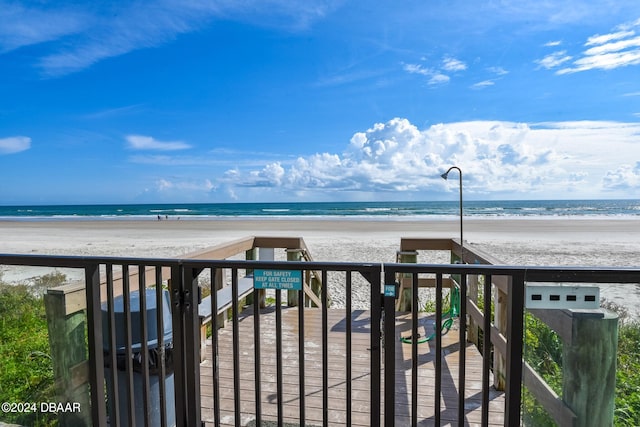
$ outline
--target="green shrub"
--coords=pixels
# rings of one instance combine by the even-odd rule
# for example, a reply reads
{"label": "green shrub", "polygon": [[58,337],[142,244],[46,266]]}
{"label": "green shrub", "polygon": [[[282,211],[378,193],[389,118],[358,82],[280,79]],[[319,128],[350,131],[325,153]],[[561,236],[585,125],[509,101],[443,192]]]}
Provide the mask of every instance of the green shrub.
{"label": "green shrub", "polygon": [[[528,312],[525,316],[524,359],[544,380],[558,395],[562,395],[562,343],[558,335],[554,332],[543,322]],[[549,427],[557,425],[546,411],[526,389],[523,395],[523,421],[526,426]]]}
{"label": "green shrub", "polygon": [[[57,273],[36,278],[35,287],[23,284],[11,285],[0,282],[0,402],[20,403],[29,402],[39,403],[55,401],[55,395],[52,363],[49,353],[48,331],[44,303],[41,293],[47,287],[59,284],[65,280],[65,276]],[[31,426],[48,426],[56,424],[55,415],[36,413],[0,413],[2,421]]]}
{"label": "green shrub", "polygon": [[621,325],[618,332],[618,348],[616,378],[615,421],[615,426],[636,426],[640,425],[640,322],[634,321],[632,322],[626,322]]}
{"label": "green shrub", "polygon": [[[603,301],[602,307],[616,312],[619,317],[614,425],[623,427],[640,426],[640,322],[636,320],[630,320],[629,311],[613,302]],[[557,394],[561,396],[562,390],[562,343],[557,335],[541,321],[527,313],[525,320],[525,359],[542,377]],[[526,389],[523,396],[523,420],[525,425],[536,426],[552,426],[556,425],[544,409],[535,400]]]}

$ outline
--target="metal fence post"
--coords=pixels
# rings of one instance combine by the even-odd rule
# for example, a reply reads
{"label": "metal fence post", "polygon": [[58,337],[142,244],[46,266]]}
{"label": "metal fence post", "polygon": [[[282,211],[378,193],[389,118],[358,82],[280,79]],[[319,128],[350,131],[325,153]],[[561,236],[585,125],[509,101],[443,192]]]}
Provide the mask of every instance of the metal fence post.
{"label": "metal fence post", "polygon": [[186,402],[185,407],[186,412],[185,417],[187,426],[201,426],[201,419],[200,384],[200,353],[198,350],[200,347],[200,330],[198,310],[199,301],[198,276],[199,270],[183,265],[183,306],[184,336],[182,353],[184,358],[185,375],[184,379],[186,388],[184,389]]}
{"label": "metal fence post", "polygon": [[522,396],[523,352],[524,314],[525,288],[525,279],[524,272],[521,273],[515,273],[512,278],[507,306],[507,314],[508,318],[507,327],[507,335],[508,339],[506,363],[506,388],[505,413],[504,426],[519,426]]}
{"label": "metal fence post", "polygon": [[106,426],[106,419],[107,421],[105,400],[104,355],[102,350],[103,346],[101,305],[100,290],[100,279],[99,264],[90,264],[85,267],[86,298],[87,312],[89,360],[94,362],[90,364],[89,377],[91,400],[91,408],[92,422],[94,426]]}
{"label": "metal fence post", "polygon": [[381,332],[380,328],[381,320],[381,304],[382,300],[381,295],[381,268],[377,267],[367,273],[367,279],[371,285],[371,327],[370,346],[371,350],[370,367],[371,376],[370,383],[370,426],[380,426],[380,395],[381,348]]}
{"label": "metal fence post", "polygon": [[384,380],[384,425],[388,427],[395,425],[395,348],[396,344],[395,327],[395,304],[399,286],[396,284],[394,271],[385,271],[384,286]]}
{"label": "metal fence post", "polygon": [[174,383],[176,392],[174,395],[175,403],[176,427],[183,427],[187,426],[185,400],[185,394],[178,391],[186,390],[185,373],[185,353],[184,326],[182,308],[182,293],[183,283],[182,271],[183,267],[180,265],[172,265],[171,270],[171,278],[169,283],[171,296],[172,327],[173,345]]}

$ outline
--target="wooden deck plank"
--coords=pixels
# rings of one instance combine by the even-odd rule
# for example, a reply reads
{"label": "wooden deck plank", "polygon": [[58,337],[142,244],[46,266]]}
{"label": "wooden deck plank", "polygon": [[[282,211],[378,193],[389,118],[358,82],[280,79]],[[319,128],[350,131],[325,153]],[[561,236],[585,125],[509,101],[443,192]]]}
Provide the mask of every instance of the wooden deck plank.
{"label": "wooden deck plank", "polygon": [[[241,425],[251,424],[255,411],[254,339],[252,310],[246,310],[239,318],[240,345],[240,393],[234,393],[233,386],[232,324],[219,331],[219,368],[221,415],[222,425],[234,425],[234,399],[240,398]],[[330,425],[345,425],[347,417],[346,410],[346,315],[345,310],[329,309],[328,314],[328,355],[329,359],[327,396],[329,404],[328,417]],[[354,426],[369,426],[370,388],[370,319],[368,311],[353,312],[352,325],[352,370],[351,387],[352,421]],[[305,381],[304,388],[306,423],[311,426],[322,425],[323,408],[322,359],[322,333],[321,310],[305,308],[304,338],[305,342]],[[298,347],[298,308],[282,308],[283,357],[283,418],[286,423],[298,424],[300,399]],[[275,355],[275,309],[267,308],[260,313],[261,349],[261,403],[263,420],[275,421],[277,416],[276,395],[277,365]],[[410,316],[404,314],[396,319],[396,372],[395,390],[396,425],[410,425],[411,408],[411,345],[400,342],[399,337],[409,335]],[[457,420],[458,402],[458,372],[459,348],[457,331],[452,330],[443,336],[441,417],[444,424],[452,424]],[[435,373],[434,366],[435,342],[418,344],[418,409],[419,425],[432,425],[434,414],[433,406]],[[467,425],[478,425],[481,419],[482,373],[482,358],[475,347],[469,344],[465,347],[466,359],[465,409]],[[206,360],[201,364],[202,415],[207,425],[213,426],[213,382],[211,345],[207,345]],[[491,388],[489,411],[490,425],[504,425],[504,394]],[[421,316],[418,330],[422,334],[432,333],[433,318]]]}

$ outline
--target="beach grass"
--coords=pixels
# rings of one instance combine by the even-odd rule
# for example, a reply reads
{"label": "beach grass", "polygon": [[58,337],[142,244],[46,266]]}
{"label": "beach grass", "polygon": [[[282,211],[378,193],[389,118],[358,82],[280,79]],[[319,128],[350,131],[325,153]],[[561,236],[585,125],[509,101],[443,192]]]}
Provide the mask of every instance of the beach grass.
{"label": "beach grass", "polygon": [[[44,303],[42,295],[45,287],[58,285],[66,280],[63,275],[55,274],[36,278],[33,284],[8,285],[0,280],[0,367],[0,402],[18,403],[37,402],[55,402],[55,397],[53,369],[48,337],[48,329]],[[26,411],[5,412],[1,414],[3,421],[33,427],[57,425],[56,414],[30,410]]]}

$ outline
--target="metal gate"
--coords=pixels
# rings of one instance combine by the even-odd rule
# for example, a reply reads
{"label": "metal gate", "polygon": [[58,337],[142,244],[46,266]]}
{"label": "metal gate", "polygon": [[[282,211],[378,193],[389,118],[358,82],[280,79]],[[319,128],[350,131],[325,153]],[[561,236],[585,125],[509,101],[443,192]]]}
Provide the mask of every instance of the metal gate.
{"label": "metal gate", "polygon": [[[443,422],[459,425],[467,423],[466,374],[466,351],[459,351],[457,385],[457,410],[442,416],[443,347],[442,342],[443,307],[443,279],[455,274],[455,286],[466,296],[467,275],[482,275],[484,284],[484,325],[483,348],[481,377],[472,380],[482,382],[482,395],[480,400],[481,424],[519,425],[522,376],[522,326],[524,287],[521,272],[485,266],[274,262],[244,261],[225,261],[202,264],[185,262],[181,291],[174,285],[174,307],[182,307],[181,314],[173,313],[183,321],[184,339],[175,342],[184,351],[176,358],[176,366],[184,366],[184,372],[175,379],[184,386],[184,406],[176,409],[186,417],[177,425],[262,425],[267,422],[306,425],[416,425],[425,421],[421,408],[431,407],[434,413],[426,419],[429,424],[439,425]],[[396,300],[399,288],[399,277],[409,278],[414,290],[423,276],[432,277],[436,298],[432,342],[434,381],[426,384],[419,374],[419,346],[417,338],[411,342],[410,391],[397,389],[397,349],[400,336],[396,327]],[[297,291],[295,308],[283,306],[283,294],[293,291],[274,290],[275,307],[262,310],[256,301],[243,312],[239,298],[241,277],[256,268],[280,271],[319,271],[322,277],[321,308],[310,308],[304,291]],[[508,308],[508,329],[505,401],[499,420],[490,420],[491,330],[491,272],[511,277]],[[199,289],[197,277],[204,271],[219,279],[226,270],[231,289],[229,311],[224,320],[220,315],[212,317],[211,340],[211,362],[201,365],[198,355],[200,326],[196,307]],[[355,280],[366,280],[369,302],[367,311],[352,307],[352,294]],[[341,281],[333,286],[344,287],[344,309],[329,309],[328,280]],[[418,293],[412,290],[413,308],[411,314],[411,336],[417,337],[419,320]],[[458,320],[458,340],[466,346],[466,304],[460,304]],[[367,372],[362,371],[362,349],[353,342],[362,343],[362,333],[367,337]],[[208,301],[212,313],[218,313],[219,295],[214,291]],[[419,389],[431,388],[432,402],[419,398]],[[411,401],[399,412],[397,399],[401,394]],[[338,322],[334,321],[336,311],[340,313]],[[218,329],[224,321],[228,327]]]}
{"label": "metal gate", "polygon": [[[451,265],[239,261],[79,257],[9,256],[1,258],[5,264],[84,268],[86,281],[86,313],[88,358],[86,366],[92,424],[97,426],[170,425],[184,426],[219,425],[349,425],[385,426],[447,423],[461,425],[468,423],[466,361],[463,351],[459,360],[457,416],[441,413],[442,369],[442,283],[445,277],[456,276],[464,302],[469,277],[484,277],[484,323],[482,383],[481,425],[496,424],[490,416],[490,348],[500,342],[507,357],[505,398],[500,425],[520,425],[520,397],[522,381],[522,326],[525,271],[532,280],[532,271],[514,267]],[[395,308],[399,276],[417,285],[427,274],[435,282],[436,300],[433,384],[423,381],[419,374],[418,344],[413,342],[410,375],[411,392],[401,390],[398,380],[398,317]],[[300,271],[305,278],[309,272],[320,273],[320,299],[310,297],[306,281],[302,292],[274,290],[274,307],[262,309],[255,301],[242,312],[243,279],[253,270]],[[492,276],[510,276],[507,338],[495,335],[490,317]],[[211,357],[201,364],[202,306],[206,304],[211,315]],[[140,314],[163,305],[165,288],[170,293],[170,315],[140,316],[140,323],[133,320],[134,304]],[[459,340],[464,344],[468,303],[460,305]],[[541,271],[536,277],[539,281],[572,276],[574,272]],[[208,299],[202,299],[200,280],[207,275],[215,290]],[[339,294],[328,295],[329,284],[335,289],[343,289],[342,309],[330,309],[330,298],[337,302]],[[419,318],[415,291],[410,332],[415,337]],[[420,398],[417,389],[434,389],[431,401]],[[353,292],[365,290],[367,303],[359,306]],[[124,335],[124,354],[106,350],[120,348],[118,333]],[[420,408],[434,407],[434,416],[424,419]],[[169,343],[162,332],[170,320],[172,330]],[[115,295],[121,295],[122,311],[116,314]],[[296,308],[282,306],[284,292],[289,303],[297,300]],[[400,408],[399,396],[411,402]],[[615,272],[599,272],[604,280]],[[133,304],[132,294],[139,292],[139,300]],[[173,391],[166,380],[171,375]]]}
{"label": "metal gate", "polygon": [[[267,421],[279,425],[295,422],[300,425],[381,425],[381,353],[381,264],[369,264],[231,262],[208,264],[209,276],[222,280],[229,279],[231,287],[229,313],[213,315],[211,321],[211,361],[200,365],[199,360],[190,357],[184,373],[186,384],[204,392],[199,403],[194,401],[184,425],[191,425],[199,419],[210,425],[264,425]],[[257,294],[243,313],[239,296],[243,274],[251,274],[253,269],[276,271],[301,271],[304,278],[312,271],[319,273],[321,278],[320,307],[310,307],[311,302],[304,291],[272,290],[273,306],[261,309]],[[326,284],[338,276],[344,287],[344,310],[329,309],[329,297]],[[352,305],[353,282],[365,282],[369,309],[366,316]],[[196,273],[201,269],[185,266],[185,288],[191,286],[191,292],[197,292]],[[206,301],[212,313],[219,313],[218,307],[225,307],[226,301],[219,301],[221,293],[213,292]],[[368,344],[365,364],[354,348],[361,348],[364,334]],[[185,311],[185,321],[193,331],[198,319]],[[207,388],[195,383],[206,377]],[[368,389],[368,397],[363,400],[362,389]],[[295,307],[282,306],[287,301],[295,303]],[[296,298],[283,297],[292,292]],[[228,324],[219,330],[222,321]],[[203,405],[202,398],[210,402]],[[194,349],[186,347],[188,353]]]}
{"label": "metal gate", "polygon": [[[83,269],[86,287],[70,287],[55,321],[76,323],[78,313],[86,313],[86,335],[73,333],[76,340],[62,343],[88,353],[86,360],[66,368],[76,389],[90,396],[81,414],[95,426],[172,425],[182,426],[221,425],[439,425],[444,423],[519,426],[523,370],[523,319],[526,282],[638,284],[638,269],[604,268],[523,267],[460,264],[456,265],[235,261],[46,256],[38,255],[0,255],[0,265],[20,265]],[[274,290],[273,308],[260,308],[256,300],[242,313],[241,297],[248,294],[246,278],[255,269],[261,269],[320,274],[320,298],[311,296],[306,278],[303,291]],[[429,356],[434,378],[427,380],[421,375],[426,350],[418,344],[418,330],[425,317],[418,307],[418,290],[425,281],[433,285],[435,300]],[[457,343],[446,345],[442,327],[448,322],[443,303],[446,287],[459,289]],[[202,308],[207,306],[211,316],[211,356],[201,364]],[[469,362],[475,351],[468,343],[471,333],[483,332],[479,341],[481,368],[471,371]],[[411,293],[411,312],[399,314],[395,307],[400,285]],[[209,299],[201,298],[200,280],[207,275],[215,287]],[[447,357],[456,347],[460,355],[454,367]],[[492,350],[503,359],[498,368],[492,367]],[[501,400],[491,383],[491,378],[503,388]],[[365,289],[367,303],[351,294]],[[339,293],[327,294],[328,286],[343,291],[341,302]],[[465,394],[474,387],[479,397]],[[342,309],[330,309],[330,299]],[[539,393],[542,381],[533,382]],[[288,306],[281,305],[286,291]],[[165,300],[171,299],[165,317]],[[426,398],[420,392],[433,391]],[[172,334],[165,333],[169,322]],[[142,314],[155,310],[152,316]]]}

